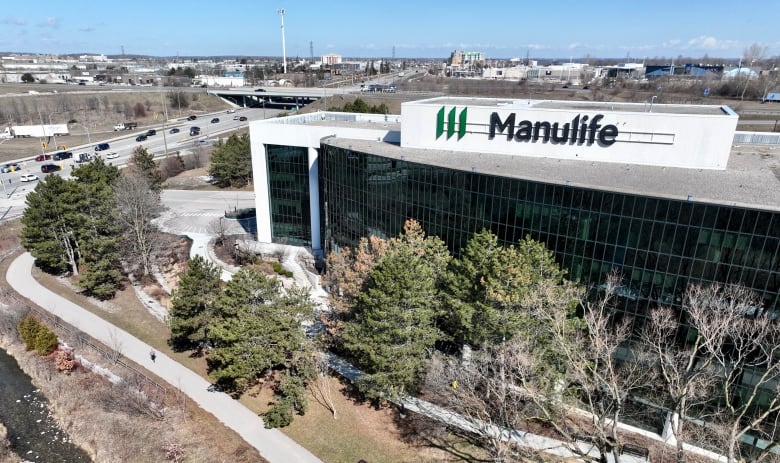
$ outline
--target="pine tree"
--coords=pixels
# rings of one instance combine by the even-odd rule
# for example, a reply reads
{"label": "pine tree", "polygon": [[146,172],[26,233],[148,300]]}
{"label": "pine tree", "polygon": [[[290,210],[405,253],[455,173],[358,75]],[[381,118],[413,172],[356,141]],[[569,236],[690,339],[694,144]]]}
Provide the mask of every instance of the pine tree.
{"label": "pine tree", "polygon": [[251,148],[248,134],[238,136],[234,134],[230,136],[224,144],[220,141],[216,144],[215,149],[212,155],[209,173],[214,179],[216,184],[220,187],[241,187],[246,185],[251,181],[252,177]]}
{"label": "pine tree", "polygon": [[452,260],[446,278],[444,299],[447,303],[442,317],[442,327],[456,345],[468,344],[477,347],[496,337],[494,324],[485,322],[493,317],[487,314],[494,312],[487,297],[484,279],[494,271],[497,257],[501,250],[496,236],[486,229],[472,236],[458,258]]}
{"label": "pine tree", "polygon": [[305,290],[293,288],[284,291],[277,280],[267,276],[252,268],[245,268],[235,274],[215,300],[215,316],[208,328],[208,336],[214,347],[207,355],[209,376],[224,389],[239,395],[260,376],[274,369],[290,371],[299,351],[304,349],[306,338],[301,323],[312,319],[312,305]]}
{"label": "pine tree", "polygon": [[154,156],[143,146],[139,146],[134,149],[133,154],[130,160],[130,167],[143,174],[148,180],[150,188],[157,193],[161,192],[163,182],[162,175],[154,160]]}
{"label": "pine tree", "polygon": [[440,335],[434,323],[437,308],[436,289],[436,274],[428,261],[408,247],[403,247],[383,257],[372,270],[367,283],[367,290],[359,296],[354,320],[345,323],[342,340],[345,348],[357,364],[366,374],[361,380],[359,386],[364,393],[372,397],[381,397],[382,395],[417,391],[421,381],[424,366],[430,351]]}
{"label": "pine tree", "polygon": [[195,256],[193,259],[189,260],[187,268],[181,276],[178,286],[172,296],[170,314],[171,337],[170,342],[173,347],[178,350],[184,350],[196,348],[200,351],[208,344],[208,327],[212,320],[213,308],[213,303],[220,291],[220,269],[199,256]]}
{"label": "pine tree", "polygon": [[77,212],[72,219],[79,225],[74,227],[75,234],[81,246],[80,275],[78,284],[93,296],[102,299],[109,299],[114,295],[121,282],[122,276],[120,270],[118,246],[121,239],[119,225],[116,219],[116,203],[112,185],[119,175],[117,167],[107,165],[99,158],[74,170],[72,174],[77,185],[76,192],[72,200]]}
{"label": "pine tree", "polygon": [[23,225],[22,234],[22,244],[36,259],[36,265],[48,273],[60,274],[70,271],[78,275],[79,246],[73,232],[71,219],[75,213],[74,204],[68,200],[73,195],[67,194],[76,187],[74,182],[64,180],[61,176],[51,175],[37,185],[34,191],[29,193],[26,198],[26,208],[21,220]]}

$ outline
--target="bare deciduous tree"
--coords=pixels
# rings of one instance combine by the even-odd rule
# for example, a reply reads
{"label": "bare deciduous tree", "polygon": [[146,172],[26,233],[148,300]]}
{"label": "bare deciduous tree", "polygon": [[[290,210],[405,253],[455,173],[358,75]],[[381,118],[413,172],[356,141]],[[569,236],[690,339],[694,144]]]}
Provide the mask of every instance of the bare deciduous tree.
{"label": "bare deciduous tree", "polygon": [[328,364],[327,359],[323,358],[319,358],[317,362],[317,376],[309,385],[310,391],[314,399],[328,410],[330,411],[334,419],[337,419],[337,412],[333,398],[333,393],[331,383],[332,370]]}
{"label": "bare deciduous tree", "polygon": [[[677,442],[677,462],[684,462],[683,441],[693,444],[691,417],[694,411],[709,422],[708,426],[717,436],[729,462],[743,461],[739,443],[742,437],[751,431],[770,441],[768,448],[751,457],[752,462],[770,458],[771,449],[780,446],[780,437],[776,433],[773,421],[780,410],[780,398],[777,379],[780,374],[780,328],[770,315],[763,311],[760,299],[753,293],[740,286],[703,286],[693,285],[685,293],[682,309],[687,326],[681,326],[677,314],[670,308],[661,308],[653,311],[642,341],[653,351],[664,392],[668,397],[671,418],[667,425]],[[688,335],[680,339],[680,329]]]}
{"label": "bare deciduous tree", "polygon": [[144,276],[152,273],[153,259],[158,246],[155,237],[158,228],[151,222],[164,210],[160,200],[159,194],[152,190],[146,177],[142,172],[133,167],[128,167],[116,181],[114,188],[116,194],[117,216],[122,227],[126,243],[130,252],[125,254],[125,259],[132,269],[140,268]]}

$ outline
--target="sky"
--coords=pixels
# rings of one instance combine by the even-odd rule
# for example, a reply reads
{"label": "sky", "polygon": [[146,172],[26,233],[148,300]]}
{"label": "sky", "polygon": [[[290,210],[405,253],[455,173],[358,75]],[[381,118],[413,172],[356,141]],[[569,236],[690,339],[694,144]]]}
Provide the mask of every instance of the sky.
{"label": "sky", "polygon": [[488,59],[520,57],[582,60],[585,56],[640,61],[644,58],[679,57],[741,58],[745,49],[755,43],[766,47],[765,58],[780,55],[780,33],[776,28],[777,3],[767,0],[724,1],[662,0],[585,1],[511,0],[476,1],[454,0],[342,0],[320,1],[298,0],[279,1],[253,0],[204,1],[200,0],[30,0],[8,2],[0,14],[0,52],[122,54],[165,56],[282,56],[281,15],[277,12],[283,8],[287,58],[309,58],[312,43],[315,57],[332,52],[347,57],[386,58],[405,58],[447,58],[453,50],[482,51]]}

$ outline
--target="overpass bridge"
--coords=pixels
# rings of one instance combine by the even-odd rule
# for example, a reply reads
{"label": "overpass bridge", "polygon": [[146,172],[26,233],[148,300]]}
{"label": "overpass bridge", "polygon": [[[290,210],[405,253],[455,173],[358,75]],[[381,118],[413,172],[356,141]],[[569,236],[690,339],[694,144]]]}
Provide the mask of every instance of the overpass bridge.
{"label": "overpass bridge", "polygon": [[207,93],[215,95],[239,107],[264,107],[277,109],[292,110],[299,108],[319,99],[331,96],[351,93],[360,89],[344,88],[302,88],[280,87],[259,87],[253,88],[208,89]]}

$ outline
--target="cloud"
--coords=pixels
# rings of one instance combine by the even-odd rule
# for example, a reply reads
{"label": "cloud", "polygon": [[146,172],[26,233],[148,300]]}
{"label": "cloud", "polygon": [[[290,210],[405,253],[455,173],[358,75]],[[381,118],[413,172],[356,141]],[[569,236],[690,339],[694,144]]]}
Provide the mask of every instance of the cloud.
{"label": "cloud", "polygon": [[97,29],[93,26],[83,26],[82,28],[81,26],[78,30],[82,32],[92,32],[96,30]]}
{"label": "cloud", "polygon": [[56,17],[47,17],[46,20],[38,24],[39,27],[45,27],[54,29],[58,29],[60,25],[60,19]]}
{"label": "cloud", "polygon": [[733,49],[731,48],[739,47],[739,42],[731,40],[720,40],[714,37],[702,35],[691,39],[684,45],[680,48],[687,49],[697,49],[720,50]]}
{"label": "cloud", "polygon": [[14,17],[8,16],[9,17],[5,17],[2,21],[2,24],[20,26],[22,26],[27,24],[27,20],[23,18],[18,17]]}

